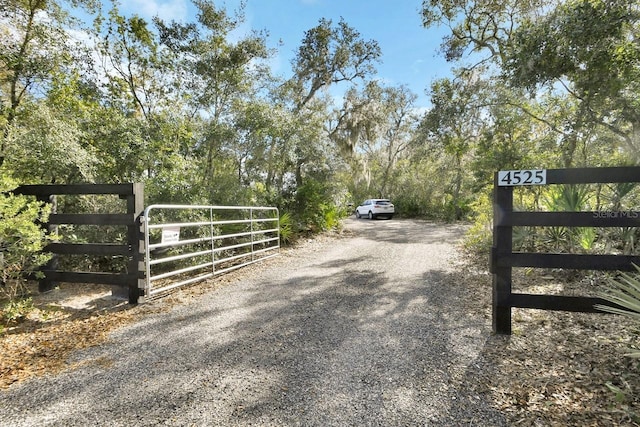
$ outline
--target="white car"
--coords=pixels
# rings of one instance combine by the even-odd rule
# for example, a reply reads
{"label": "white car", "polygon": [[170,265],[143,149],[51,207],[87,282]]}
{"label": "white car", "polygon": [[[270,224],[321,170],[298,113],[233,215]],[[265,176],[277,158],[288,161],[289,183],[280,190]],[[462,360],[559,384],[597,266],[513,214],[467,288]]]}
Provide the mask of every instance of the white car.
{"label": "white car", "polygon": [[367,217],[370,219],[373,219],[379,217],[386,217],[391,219],[395,213],[395,209],[393,204],[387,199],[368,199],[356,208],[355,213],[356,218]]}

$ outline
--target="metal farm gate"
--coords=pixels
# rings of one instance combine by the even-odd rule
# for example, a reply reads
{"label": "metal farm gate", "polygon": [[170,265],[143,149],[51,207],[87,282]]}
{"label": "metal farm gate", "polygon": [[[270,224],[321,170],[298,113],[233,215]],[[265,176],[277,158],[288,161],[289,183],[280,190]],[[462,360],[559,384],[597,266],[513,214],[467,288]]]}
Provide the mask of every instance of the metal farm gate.
{"label": "metal farm gate", "polygon": [[[134,304],[175,288],[212,277],[278,255],[280,246],[279,210],[273,207],[179,205],[155,204],[144,208],[144,186],[140,183],[122,184],[22,185],[11,193],[37,197],[41,201],[52,204],[52,213],[46,223],[40,225],[58,238],[44,249],[52,254],[52,260],[40,269],[39,292],[51,291],[59,282],[111,285],[115,296],[128,297],[129,303]],[[69,270],[74,256],[86,258],[94,262],[103,258],[122,260],[116,267],[123,266],[122,271],[83,271]],[[86,227],[95,241],[65,241],[64,236],[58,234],[58,227]],[[76,212],[74,198],[88,198],[94,202],[96,198],[113,197],[118,199],[110,200],[96,212]],[[65,202],[63,206],[75,208],[68,212],[58,212],[58,195]]]}
{"label": "metal farm gate", "polygon": [[277,255],[280,249],[279,220],[278,208],[268,207],[186,205],[167,205],[157,204],[146,207],[143,216],[145,251],[145,297],[153,297],[175,288],[212,277]]}

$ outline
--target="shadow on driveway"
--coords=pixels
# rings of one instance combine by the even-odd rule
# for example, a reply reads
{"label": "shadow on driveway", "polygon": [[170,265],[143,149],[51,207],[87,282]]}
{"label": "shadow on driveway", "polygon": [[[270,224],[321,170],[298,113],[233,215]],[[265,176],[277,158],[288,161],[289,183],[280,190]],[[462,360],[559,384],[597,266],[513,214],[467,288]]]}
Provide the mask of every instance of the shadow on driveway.
{"label": "shadow on driveway", "polygon": [[[443,243],[448,235],[434,226],[418,233],[394,228],[394,237],[358,232],[348,248],[323,248],[324,252],[293,260],[288,276],[265,267],[264,272],[215,291],[190,304],[153,317],[115,333],[108,344],[77,355],[87,366],[58,376],[33,380],[2,393],[0,408],[9,425],[146,425],[401,426],[507,425],[502,415],[490,404],[487,391],[473,385],[480,376],[491,374],[491,367],[481,355],[492,328],[484,306],[467,291],[458,273],[447,268],[425,268],[421,271],[382,268],[375,252],[359,252],[372,241],[425,243]],[[112,362],[99,366],[92,362],[107,359]]]}

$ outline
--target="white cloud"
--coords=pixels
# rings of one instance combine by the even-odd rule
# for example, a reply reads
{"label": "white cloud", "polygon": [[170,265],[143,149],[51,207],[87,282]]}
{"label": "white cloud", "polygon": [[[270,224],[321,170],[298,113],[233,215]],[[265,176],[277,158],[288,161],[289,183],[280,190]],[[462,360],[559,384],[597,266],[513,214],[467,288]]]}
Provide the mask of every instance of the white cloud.
{"label": "white cloud", "polygon": [[166,21],[183,21],[187,20],[188,12],[187,0],[171,0],[167,1],[157,0],[131,0],[126,3],[126,9],[130,12],[145,18],[151,18],[157,16]]}

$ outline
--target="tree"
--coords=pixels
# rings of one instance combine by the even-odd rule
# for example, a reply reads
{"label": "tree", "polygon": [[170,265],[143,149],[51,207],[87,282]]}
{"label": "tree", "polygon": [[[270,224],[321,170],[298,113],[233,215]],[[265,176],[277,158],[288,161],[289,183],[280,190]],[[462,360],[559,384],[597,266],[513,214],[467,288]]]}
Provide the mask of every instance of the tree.
{"label": "tree", "polygon": [[640,92],[640,48],[635,41],[640,33],[640,2],[624,0],[572,0],[558,5],[538,20],[525,19],[515,32],[505,65],[505,73],[514,85],[533,91],[542,88],[551,91],[554,87],[563,86],[568,95],[576,100],[578,109],[574,123],[574,135],[585,131],[585,127],[592,122],[607,129],[622,138],[630,154],[637,158],[640,147],[640,104],[637,99]]}
{"label": "tree", "polygon": [[425,115],[421,123],[422,140],[433,149],[441,150],[452,162],[448,175],[452,174],[451,183],[447,192],[451,196],[450,207],[456,220],[461,219],[465,210],[464,205],[463,187],[467,172],[468,154],[475,149],[479,134],[483,127],[482,112],[486,110],[487,105],[483,95],[484,86],[482,81],[477,79],[474,73],[466,73],[466,81],[461,78],[457,80],[443,79],[433,82],[431,88],[431,100],[433,107]]}
{"label": "tree", "polygon": [[[556,146],[563,154],[559,166],[570,167],[577,163],[578,148],[593,144],[594,135],[605,135],[611,143],[610,135],[615,133],[626,146],[628,155],[637,156],[637,71],[637,46],[633,41],[637,36],[638,2],[586,0],[570,0],[559,3],[545,0],[495,2],[487,0],[451,1],[424,0],[422,10],[424,26],[440,24],[449,26],[451,33],[443,42],[443,51],[448,60],[461,62],[464,57],[471,60],[472,66],[465,66],[460,70],[478,69],[483,77],[502,97],[497,100],[509,108],[515,108],[546,126],[555,134]],[[553,103],[552,115],[545,108],[538,108],[538,101]],[[529,97],[524,96],[523,89],[529,90]]]}
{"label": "tree", "polygon": [[[140,181],[151,178],[162,172],[165,167],[170,167],[166,160],[181,149],[181,131],[188,120],[184,120],[185,99],[186,95],[179,83],[175,56],[160,44],[156,30],[144,20],[137,16],[127,17],[121,15],[115,4],[106,19],[96,18],[96,38],[101,40],[97,47],[102,63],[102,70],[96,71],[96,80],[105,82],[99,88],[105,110],[99,113],[107,122],[94,124],[100,130],[101,140],[95,140],[99,151],[110,154],[115,163],[123,167],[112,176],[117,180],[124,178]],[[129,131],[123,135],[120,125],[126,121]],[[113,136],[105,125],[113,125]],[[123,140],[116,140],[116,135]]]}
{"label": "tree", "polygon": [[555,2],[551,0],[508,0],[504,1],[484,0],[423,0],[421,12],[423,25],[427,27],[442,25],[450,28],[450,34],[445,37],[441,46],[442,52],[448,61],[460,61],[465,55],[474,54],[475,65],[492,64],[501,67],[506,61],[507,50],[514,30],[518,27],[520,20],[529,16],[535,16]]}
{"label": "tree", "polygon": [[93,179],[97,160],[93,154],[82,146],[81,139],[82,131],[72,122],[56,117],[56,112],[50,109],[46,104],[31,104],[28,112],[24,113],[19,126],[15,124],[9,129],[5,140],[7,149],[6,158],[12,166],[13,176],[22,182],[51,183],[87,182]]}
{"label": "tree", "polygon": [[[157,113],[162,107],[172,104],[168,89],[172,86],[163,85],[161,70],[171,63],[163,60],[158,41],[146,21],[137,16],[127,17],[121,16],[115,4],[109,12],[105,30],[98,28],[99,33],[105,34],[102,42],[99,46],[101,55],[105,62],[103,72],[109,77],[107,85],[108,95],[112,100],[112,105],[118,105],[129,114],[140,116],[148,121],[152,120],[152,114]],[[171,75],[171,67],[164,71]]]}
{"label": "tree", "polygon": [[342,18],[336,27],[332,27],[332,21],[322,18],[317,26],[307,31],[293,63],[294,83],[301,97],[296,102],[296,110],[302,109],[315,95],[319,90],[333,84],[344,82],[352,82],[358,79],[363,79],[375,72],[373,63],[379,60],[381,52],[377,42],[362,40],[358,31],[348,25]]}
{"label": "tree", "polygon": [[242,21],[242,5],[236,17],[229,16],[225,10],[217,8],[212,1],[198,0],[194,2],[198,10],[197,23],[182,24],[173,22],[168,24],[156,19],[161,42],[178,59],[176,74],[190,76],[182,81],[189,93],[190,105],[194,110],[207,117],[208,124],[206,138],[200,142],[205,156],[203,179],[206,184],[213,187],[211,179],[214,172],[215,156],[221,146],[231,141],[234,134],[232,130],[234,113],[231,108],[237,100],[254,95],[257,90],[256,84],[266,71],[259,63],[270,55],[262,33],[254,33],[234,43],[229,41],[229,34],[238,28]]}
{"label": "tree", "polygon": [[3,127],[0,143],[0,167],[4,162],[6,157],[7,143],[6,138],[19,113],[21,104],[39,89],[44,93],[52,75],[73,63],[75,59],[72,54],[75,50],[70,43],[66,29],[78,24],[67,11],[76,6],[93,12],[99,3],[94,0],[74,0],[67,2],[61,1],[39,0],[24,1],[20,0],[5,0],[0,5],[0,123]]}
{"label": "tree", "polygon": [[[326,89],[331,85],[342,83],[352,83],[358,80],[363,80],[375,72],[374,63],[379,60],[381,52],[377,42],[361,40],[359,33],[341,19],[336,27],[332,27],[332,21],[322,18],[318,25],[306,32],[293,63],[294,76],[288,83],[293,101],[293,114],[305,114],[304,109],[310,107],[311,102],[322,89]],[[299,188],[302,184],[302,169],[312,158],[313,146],[308,139],[296,144],[294,152],[295,158],[296,184]],[[312,110],[320,106],[315,105]]]}
{"label": "tree", "polygon": [[329,134],[336,143],[345,157],[351,162],[352,172],[355,177],[365,177],[366,193],[373,192],[380,197],[388,197],[396,165],[408,148],[413,138],[418,121],[418,117],[414,110],[414,104],[417,97],[406,86],[389,87],[380,85],[376,80],[367,84],[361,93],[354,88],[347,92],[342,109],[337,112],[337,117]]}

